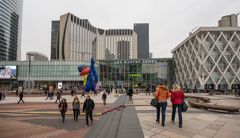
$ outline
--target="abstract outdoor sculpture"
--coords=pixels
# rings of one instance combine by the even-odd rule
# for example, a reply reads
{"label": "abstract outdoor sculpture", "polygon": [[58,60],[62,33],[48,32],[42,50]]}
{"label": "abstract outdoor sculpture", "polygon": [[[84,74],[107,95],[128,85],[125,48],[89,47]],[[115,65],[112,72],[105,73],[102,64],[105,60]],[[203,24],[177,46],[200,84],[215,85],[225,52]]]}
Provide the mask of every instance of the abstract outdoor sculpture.
{"label": "abstract outdoor sculpture", "polygon": [[94,66],[95,62],[93,58],[91,58],[91,62],[90,69],[88,66],[84,65],[79,65],[78,68],[79,73],[80,71],[80,76],[83,76],[84,78],[84,90],[85,92],[96,91],[96,87],[98,80],[98,76],[96,70]]}

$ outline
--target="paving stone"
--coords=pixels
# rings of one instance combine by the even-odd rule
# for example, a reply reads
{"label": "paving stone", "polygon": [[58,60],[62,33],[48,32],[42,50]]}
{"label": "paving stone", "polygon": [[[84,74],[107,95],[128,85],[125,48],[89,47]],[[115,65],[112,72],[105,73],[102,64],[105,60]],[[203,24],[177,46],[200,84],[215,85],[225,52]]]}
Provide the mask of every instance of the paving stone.
{"label": "paving stone", "polygon": [[162,134],[158,134],[151,136],[151,138],[169,138],[169,137]]}
{"label": "paving stone", "polygon": [[65,130],[56,130],[56,131],[45,133],[44,133],[37,135],[37,134],[33,136],[28,137],[30,138],[37,138],[50,137],[55,137],[62,134],[67,133],[67,131]]}
{"label": "paving stone", "polygon": [[163,128],[159,128],[155,127],[149,130],[156,133],[159,133],[165,130]]}
{"label": "paving stone", "polygon": [[149,130],[143,129],[143,131],[144,137],[148,137],[146,136],[150,137],[157,134],[157,133],[154,132]]}
{"label": "paving stone", "polygon": [[214,137],[217,132],[216,130],[206,128],[199,132],[199,134],[200,134],[207,137]]}
{"label": "paving stone", "polygon": [[214,121],[218,119],[221,114],[202,114],[198,116],[195,118],[201,119],[207,121]]}
{"label": "paving stone", "polygon": [[239,138],[240,134],[240,120],[236,120],[234,121],[230,121],[219,130],[215,136],[217,138]]}
{"label": "paving stone", "polygon": [[210,138],[208,137],[197,134],[192,137],[193,138]]}
{"label": "paving stone", "polygon": [[211,123],[212,124],[210,124],[205,128],[211,129],[217,131],[219,131],[223,126],[224,125],[219,125]]}
{"label": "paving stone", "polygon": [[163,131],[165,132],[160,133],[168,137],[173,138],[189,138],[191,137],[184,136],[177,133],[172,132],[168,131]]}
{"label": "paving stone", "polygon": [[207,126],[209,124],[207,122],[194,119],[188,119],[190,120],[185,120],[187,121],[183,122],[183,126],[187,126],[194,129],[199,130],[201,130]]}

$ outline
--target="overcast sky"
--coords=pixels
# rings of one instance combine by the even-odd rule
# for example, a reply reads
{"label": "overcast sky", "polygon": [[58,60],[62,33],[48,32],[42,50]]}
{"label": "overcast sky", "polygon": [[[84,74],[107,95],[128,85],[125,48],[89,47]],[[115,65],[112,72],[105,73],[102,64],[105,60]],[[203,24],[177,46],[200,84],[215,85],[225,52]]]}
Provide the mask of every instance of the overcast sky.
{"label": "overcast sky", "polygon": [[197,26],[217,26],[217,22],[221,17],[221,16],[240,12],[240,0],[24,0],[23,13],[22,47],[22,60],[25,60],[27,50],[28,51],[35,51],[44,53],[50,57],[51,33],[51,21],[59,19],[61,15],[70,12],[80,18],[87,19],[96,27],[105,29],[116,28],[128,28],[132,29],[134,23],[150,23],[150,29],[149,35],[150,41],[150,52],[153,52],[153,56],[157,58],[168,57],[172,57],[171,50],[186,38],[191,30]]}

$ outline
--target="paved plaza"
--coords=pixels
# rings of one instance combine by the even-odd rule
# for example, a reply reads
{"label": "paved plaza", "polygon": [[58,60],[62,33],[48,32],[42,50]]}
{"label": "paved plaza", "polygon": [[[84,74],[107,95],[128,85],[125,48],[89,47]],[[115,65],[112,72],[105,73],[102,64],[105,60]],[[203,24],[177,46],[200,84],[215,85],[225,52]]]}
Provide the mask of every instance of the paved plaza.
{"label": "paved plaza", "polygon": [[[166,116],[166,127],[163,127],[155,122],[156,118],[156,109],[150,106],[137,106],[135,107],[141,126],[142,130],[144,134],[144,137],[149,138],[147,137],[156,138],[214,138],[239,138],[240,134],[240,113],[229,114],[231,113],[221,113],[212,111],[208,111],[201,109],[190,108],[186,113],[183,113],[183,128],[178,128],[178,119],[177,114],[175,120],[175,124],[172,124],[170,120],[171,118],[171,104],[169,101]],[[210,96],[206,94],[194,94],[201,96],[208,96],[211,100],[212,104],[237,106],[240,107],[240,97],[236,98],[231,95],[220,95]],[[135,95],[133,99],[134,99],[134,104],[148,104],[152,97],[148,96],[147,98],[143,93],[139,95]]]}
{"label": "paved plaza", "polygon": [[[5,100],[0,102],[0,138],[32,137],[56,137],[60,138],[73,137],[92,137],[91,132],[99,137],[103,136],[110,137],[126,137],[131,136],[132,138],[136,137],[169,138],[213,138],[211,137],[220,138],[239,138],[240,132],[240,113],[221,113],[213,111],[208,111],[201,109],[197,109],[190,107],[186,113],[183,113],[183,128],[178,128],[178,119],[176,115],[175,125],[170,122],[171,114],[171,104],[169,101],[168,104],[166,121],[166,125],[164,128],[155,122],[156,118],[156,109],[148,105],[153,96],[151,95],[145,96],[147,95],[141,93],[133,96],[133,101],[129,101],[127,97],[123,95],[118,97],[112,94],[108,96],[107,105],[103,106],[101,98],[101,95],[96,96],[92,96],[96,104],[95,113],[101,113],[109,110],[117,106],[116,102],[122,103],[117,100],[120,97],[126,106],[120,110],[115,110],[105,115],[101,116],[95,114],[93,123],[90,127],[86,128],[85,123],[85,119],[83,115],[81,115],[77,123],[73,120],[72,113],[71,104],[73,97],[68,95],[63,96],[69,102],[69,109],[67,113],[67,118],[64,124],[61,121],[59,113],[57,110],[57,104],[54,104],[55,100],[45,100],[46,97],[41,96],[37,97],[36,96],[32,97],[24,96],[25,104],[16,104],[18,98],[15,96],[7,96]],[[208,96],[211,100],[212,104],[223,105],[230,105],[240,107],[240,98],[232,95],[216,95],[210,96],[206,94],[192,94],[190,95]],[[81,108],[84,98],[78,95],[81,103]],[[115,131],[115,127],[117,132],[113,135],[109,135]]]}

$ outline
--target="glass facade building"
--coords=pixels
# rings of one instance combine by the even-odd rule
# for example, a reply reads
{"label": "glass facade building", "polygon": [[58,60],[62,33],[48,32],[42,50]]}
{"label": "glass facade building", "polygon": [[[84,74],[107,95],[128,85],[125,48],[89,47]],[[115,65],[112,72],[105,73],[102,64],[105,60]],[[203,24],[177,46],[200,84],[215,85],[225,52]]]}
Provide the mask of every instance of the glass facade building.
{"label": "glass facade building", "polygon": [[20,60],[21,56],[21,38],[22,20],[22,16],[23,0],[1,0],[0,3],[0,61],[11,61]]}
{"label": "glass facade building", "polygon": [[162,58],[158,59],[140,59],[118,60],[99,60],[100,72],[100,79],[102,86],[108,87],[106,86],[120,87],[131,86],[141,88],[141,87],[145,87],[148,85],[152,85],[154,86],[160,83],[166,83],[170,88],[174,81],[175,81],[173,65],[173,60],[170,58]]}
{"label": "glass facade building", "polygon": [[[83,62],[63,61],[31,61],[33,62],[27,61],[0,61],[0,66],[17,66],[17,80],[20,81],[24,81],[29,79],[35,81],[83,81],[83,77],[80,77],[77,69],[78,65],[84,64],[85,65],[89,65],[90,67],[90,62]],[[98,68],[99,68],[97,64],[96,65],[96,69],[99,70]]]}
{"label": "glass facade building", "polygon": [[[99,84],[104,87],[113,85],[112,86],[116,87],[121,86],[132,86],[141,88],[149,84],[154,85],[154,86],[160,83],[167,83],[170,87],[175,80],[173,65],[173,60],[169,58],[162,58],[160,59],[127,59],[121,60],[98,60],[95,66],[98,73],[100,82]],[[11,85],[15,84],[22,85],[26,82],[34,82],[34,86],[40,86],[52,82],[63,82],[63,87],[74,86],[82,87],[83,83],[83,77],[79,76],[79,73],[77,69],[78,65],[84,64],[85,65],[90,65],[90,62],[59,61],[0,61],[0,68],[15,67],[16,69],[16,77],[12,78],[0,78],[0,86],[4,84]]]}

